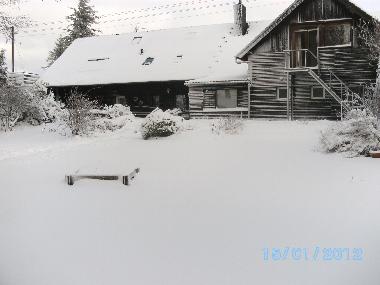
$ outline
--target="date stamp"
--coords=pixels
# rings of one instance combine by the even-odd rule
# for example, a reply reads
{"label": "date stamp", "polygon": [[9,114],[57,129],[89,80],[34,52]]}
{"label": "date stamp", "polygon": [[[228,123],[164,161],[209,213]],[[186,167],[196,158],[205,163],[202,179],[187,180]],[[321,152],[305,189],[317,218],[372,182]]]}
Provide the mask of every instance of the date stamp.
{"label": "date stamp", "polygon": [[263,260],[268,262],[273,261],[273,262],[290,261],[301,262],[299,261],[312,262],[341,262],[346,261],[359,262],[363,261],[364,257],[364,250],[361,248],[337,248],[321,247],[317,246],[312,248],[285,247],[279,248],[263,248],[262,252],[263,256]]}

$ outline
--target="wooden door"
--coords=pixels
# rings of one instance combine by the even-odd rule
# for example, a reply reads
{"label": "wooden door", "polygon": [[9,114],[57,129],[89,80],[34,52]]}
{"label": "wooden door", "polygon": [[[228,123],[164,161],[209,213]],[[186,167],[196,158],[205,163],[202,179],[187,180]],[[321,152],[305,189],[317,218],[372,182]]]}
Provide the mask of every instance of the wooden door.
{"label": "wooden door", "polygon": [[293,67],[313,67],[317,66],[317,59],[316,59],[318,48],[318,29],[305,29],[301,30],[294,31],[294,36],[292,45],[293,45],[292,49],[294,50],[293,55]]}

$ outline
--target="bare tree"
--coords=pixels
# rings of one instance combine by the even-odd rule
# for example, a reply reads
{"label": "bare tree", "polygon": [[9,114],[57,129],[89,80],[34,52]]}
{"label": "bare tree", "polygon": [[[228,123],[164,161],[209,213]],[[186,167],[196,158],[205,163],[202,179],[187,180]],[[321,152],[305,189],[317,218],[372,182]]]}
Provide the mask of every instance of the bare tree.
{"label": "bare tree", "polygon": [[96,108],[97,104],[96,100],[91,100],[85,95],[81,93],[74,89],[68,98],[67,103],[68,114],[67,123],[73,135],[80,135],[88,133],[92,125],[93,116],[91,111]]}
{"label": "bare tree", "polygon": [[8,85],[0,86],[0,120],[2,128],[6,131],[11,131],[18,121],[22,118],[23,114],[29,110],[32,103],[32,99],[26,91],[22,88],[14,86]]}
{"label": "bare tree", "polygon": [[25,16],[14,16],[4,11],[6,7],[10,7],[14,6],[20,2],[20,0],[0,0],[0,33],[1,33],[7,37],[8,39],[11,38],[11,31],[10,27],[21,28],[27,26],[29,22],[29,18]]}
{"label": "bare tree", "polygon": [[379,120],[380,118],[380,22],[376,20],[371,21],[363,21],[358,25],[357,32],[358,37],[361,42],[367,47],[369,51],[368,56],[372,63],[377,66],[377,75],[376,84],[374,88],[368,92],[373,95],[366,97],[372,97],[370,100],[374,110],[372,110]]}

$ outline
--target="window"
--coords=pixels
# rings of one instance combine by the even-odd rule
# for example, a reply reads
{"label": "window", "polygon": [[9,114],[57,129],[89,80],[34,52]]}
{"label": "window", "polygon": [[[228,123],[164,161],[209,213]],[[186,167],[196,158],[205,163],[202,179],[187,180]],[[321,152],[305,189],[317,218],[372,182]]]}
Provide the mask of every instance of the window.
{"label": "window", "polygon": [[116,96],[115,99],[115,104],[127,105],[127,101],[125,96]]}
{"label": "window", "polygon": [[312,87],[311,92],[311,98],[314,99],[321,99],[325,98],[325,89],[321,87]]}
{"label": "window", "polygon": [[281,87],[277,88],[277,99],[280,100],[287,100],[288,96],[287,88],[285,87]]}
{"label": "window", "polygon": [[237,90],[235,89],[226,89],[224,90],[217,90],[216,97],[216,102],[217,108],[236,108],[237,106]]}
{"label": "window", "polygon": [[153,102],[152,102],[154,107],[159,107],[160,105],[160,96],[156,95],[154,96],[153,97]]}
{"label": "window", "polygon": [[183,57],[183,55],[177,55],[175,59],[175,63],[180,63],[182,61]]}
{"label": "window", "polygon": [[135,36],[133,39],[133,44],[139,44],[141,42],[142,38],[141,36]]}
{"label": "window", "polygon": [[350,84],[349,89],[352,91],[356,94],[360,96],[363,96],[365,87],[362,85],[354,85],[356,86],[351,85]]}
{"label": "window", "polygon": [[352,41],[351,39],[352,37],[352,27],[350,23],[343,23],[339,24],[329,24],[324,27],[324,46],[331,46],[346,45],[350,45]]}
{"label": "window", "polygon": [[109,58],[91,58],[93,59],[88,59],[89,62],[95,62],[109,60]]}
{"label": "window", "polygon": [[148,57],[143,63],[142,65],[149,65],[153,63],[154,59],[155,58]]}
{"label": "window", "polygon": [[183,95],[176,95],[176,108],[183,110],[185,109],[185,96]]}

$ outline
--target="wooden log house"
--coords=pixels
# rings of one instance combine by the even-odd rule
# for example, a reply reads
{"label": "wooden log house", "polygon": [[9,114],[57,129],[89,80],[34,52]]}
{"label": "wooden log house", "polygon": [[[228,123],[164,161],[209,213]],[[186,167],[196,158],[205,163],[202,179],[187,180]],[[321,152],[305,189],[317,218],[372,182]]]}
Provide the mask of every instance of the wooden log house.
{"label": "wooden log house", "polygon": [[376,81],[376,66],[371,64],[367,56],[368,51],[359,40],[355,29],[361,21],[373,21],[372,17],[348,0],[297,0],[237,55],[237,60],[248,63],[248,75],[250,83],[249,102],[249,114],[251,118],[306,119],[336,119],[353,106],[349,103],[361,96],[366,85]]}
{"label": "wooden log house", "polygon": [[[42,80],[47,83],[48,88],[60,99],[65,100],[73,88],[77,89],[104,104],[124,104],[130,106],[132,111],[136,115],[145,116],[157,107],[164,110],[178,108],[182,110],[185,115],[194,112],[201,116],[205,114],[196,109],[198,100],[203,108],[210,109],[215,106],[211,103],[215,101],[217,93],[224,97],[224,103],[216,103],[223,108],[211,114],[248,114],[247,103],[248,94],[247,67],[243,65],[236,65],[235,56],[238,51],[254,39],[269,23],[265,21],[257,22],[246,22],[244,5],[240,2],[234,5],[234,23],[219,24],[149,31],[139,31],[132,33],[116,35],[90,37],[76,40],[50,68],[42,75]],[[206,82],[206,89],[200,93],[194,96],[199,88],[199,82]],[[229,96],[236,100],[232,105],[228,100]],[[209,79],[214,76],[211,86]]]}

